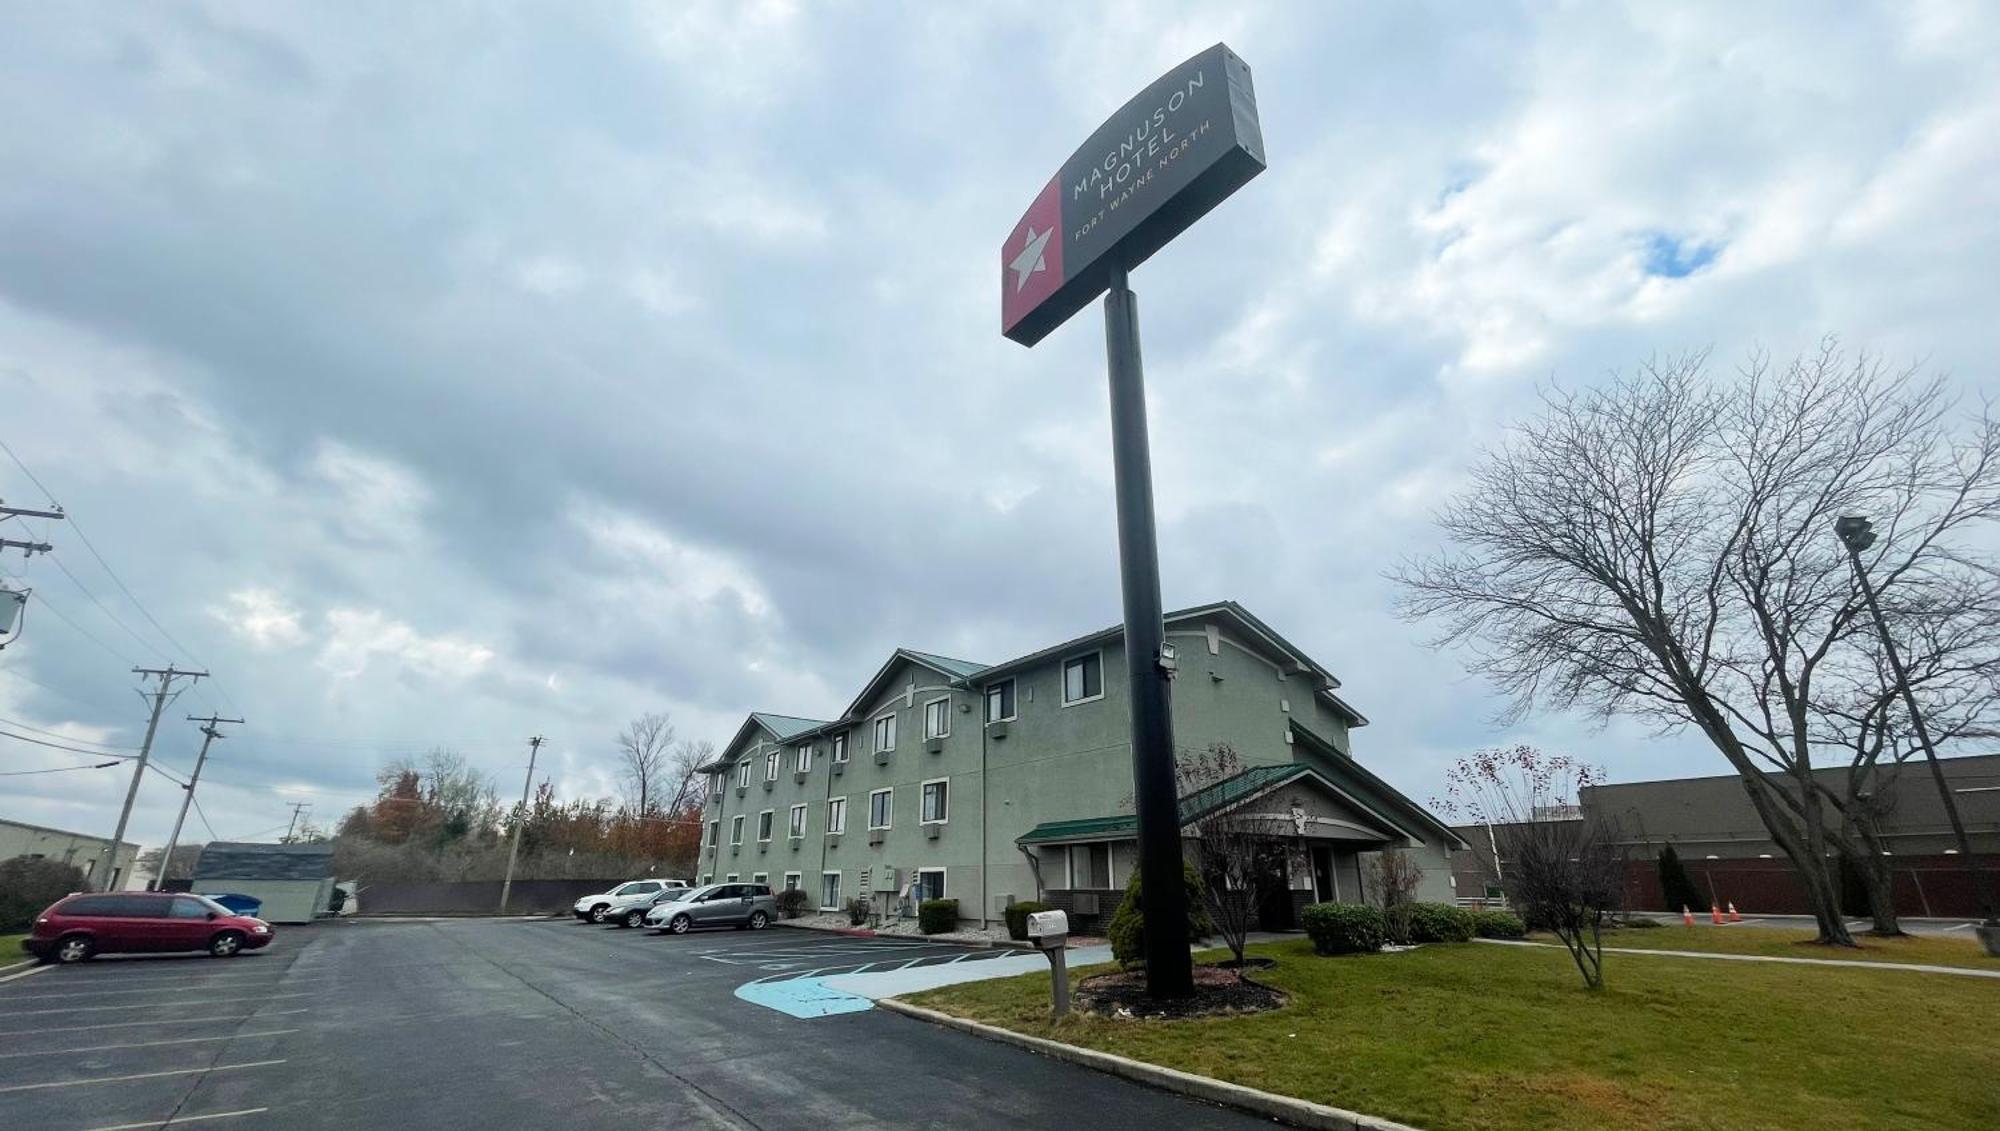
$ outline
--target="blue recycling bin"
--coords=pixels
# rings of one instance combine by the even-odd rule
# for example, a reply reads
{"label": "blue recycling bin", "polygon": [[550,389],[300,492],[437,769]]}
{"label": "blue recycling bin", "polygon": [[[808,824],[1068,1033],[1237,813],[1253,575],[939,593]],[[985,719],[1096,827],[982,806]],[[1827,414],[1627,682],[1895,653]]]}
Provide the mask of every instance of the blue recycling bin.
{"label": "blue recycling bin", "polygon": [[261,910],[261,900],[246,895],[227,893],[202,893],[208,898],[224,907],[234,914],[248,916],[258,916]]}

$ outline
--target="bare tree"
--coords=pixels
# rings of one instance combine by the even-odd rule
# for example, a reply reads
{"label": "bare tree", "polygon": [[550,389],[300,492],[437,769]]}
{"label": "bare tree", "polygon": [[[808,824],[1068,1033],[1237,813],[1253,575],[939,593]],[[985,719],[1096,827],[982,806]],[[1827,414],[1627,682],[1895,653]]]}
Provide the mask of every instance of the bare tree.
{"label": "bare tree", "polygon": [[165,846],[149,848],[139,854],[136,861],[136,869],[150,873],[157,881],[178,880],[190,880],[194,877],[195,867],[204,845],[198,844],[181,844],[175,846],[171,860],[163,867],[161,859],[165,852]]}
{"label": "bare tree", "polygon": [[667,784],[662,794],[670,799],[663,809],[669,814],[684,815],[690,810],[699,811],[705,802],[700,768],[714,759],[714,743],[706,739],[686,739],[677,744],[668,760],[663,780]]}
{"label": "bare tree", "polygon": [[1825,704],[1852,704],[1881,678],[1862,641],[1871,632],[1833,522],[1846,514],[1872,515],[1883,532],[1867,563],[1891,617],[1936,604],[1946,590],[1993,592],[1995,572],[1976,550],[1978,528],[2000,514],[2000,429],[1984,415],[1954,429],[1954,404],[1943,383],[1846,356],[1830,343],[1780,370],[1754,355],[1735,382],[1711,384],[1703,352],[1650,365],[1589,392],[1547,394],[1544,413],[1476,462],[1468,487],[1438,517],[1455,548],[1406,563],[1395,576],[1406,586],[1403,612],[1442,623],[1439,641],[1471,644],[1474,666],[1513,697],[1515,714],[1538,704],[1636,715],[1671,729],[1696,726],[1734,769],[1760,818],[1801,879],[1823,942],[1850,945],[1828,857],[1865,851],[1846,826],[1828,819],[1829,799],[1814,781],[1815,752],[1841,745],[1825,724]]}
{"label": "bare tree", "polygon": [[1570,954],[1589,989],[1603,985],[1601,929],[1606,916],[1620,904],[1624,885],[1624,860],[1611,833],[1599,820],[1561,816],[1574,810],[1582,789],[1602,781],[1602,771],[1564,755],[1549,755],[1524,744],[1508,749],[1484,749],[1456,763],[1446,773],[1447,793],[1440,806],[1453,815],[1498,827],[1508,866],[1502,884],[1513,906],[1531,927],[1554,931]]}
{"label": "bare tree", "polygon": [[660,788],[667,773],[668,761],[674,747],[676,731],[669,714],[662,712],[647,712],[632,721],[617,737],[620,760],[620,778],[631,810],[641,816],[651,816],[658,805]]}
{"label": "bare tree", "polygon": [[1277,863],[1282,869],[1303,858],[1289,824],[1283,817],[1246,811],[1240,805],[1204,806],[1201,793],[1241,773],[1245,767],[1238,752],[1227,742],[1216,742],[1200,753],[1180,756],[1176,763],[1179,793],[1200,814],[1189,826],[1195,843],[1192,863],[1201,882],[1201,898],[1215,929],[1234,956],[1236,977],[1242,978],[1247,938],[1259,921],[1255,892],[1261,874]]}
{"label": "bare tree", "polygon": [[1411,911],[1424,874],[1423,869],[1406,853],[1397,849],[1387,849],[1372,857],[1364,876],[1368,895],[1381,909],[1384,917],[1385,933],[1390,942],[1400,945],[1409,945]]}

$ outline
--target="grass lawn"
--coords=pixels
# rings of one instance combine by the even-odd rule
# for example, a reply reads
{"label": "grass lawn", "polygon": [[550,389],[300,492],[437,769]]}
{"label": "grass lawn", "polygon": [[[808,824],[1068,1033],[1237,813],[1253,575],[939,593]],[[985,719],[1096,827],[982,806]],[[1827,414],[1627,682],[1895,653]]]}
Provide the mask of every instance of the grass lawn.
{"label": "grass lawn", "polygon": [[912,995],[911,1002],[1024,1032],[1435,1129],[1596,1128],[1991,1128],[2000,1112],[2000,1037],[1990,1021],[2000,1010],[2000,981],[1846,969],[1607,955],[1605,991],[1587,992],[1565,952],[1461,943],[1360,957],[1320,958],[1300,939],[1251,948],[1280,964],[1257,977],[1293,995],[1285,1009],[1262,1015],[1180,1022],[1118,1022],[1076,1015],[1057,1025],[1047,1020],[1048,974],[968,984]]}
{"label": "grass lawn", "polygon": [[7,966],[19,961],[28,960],[33,957],[20,948],[20,941],[27,937],[27,933],[0,933],[0,966]]}
{"label": "grass lawn", "polygon": [[[1654,950],[1681,950],[1789,957],[1945,965],[2000,971],[2000,960],[1986,955],[1982,945],[1966,931],[1964,938],[1921,936],[1881,939],[1856,933],[1857,949],[1814,944],[1815,933],[1811,930],[1749,926],[1716,927],[1675,925],[1653,929],[1621,929],[1605,933],[1604,946]],[[1554,936],[1536,934],[1530,941],[1557,942]]]}

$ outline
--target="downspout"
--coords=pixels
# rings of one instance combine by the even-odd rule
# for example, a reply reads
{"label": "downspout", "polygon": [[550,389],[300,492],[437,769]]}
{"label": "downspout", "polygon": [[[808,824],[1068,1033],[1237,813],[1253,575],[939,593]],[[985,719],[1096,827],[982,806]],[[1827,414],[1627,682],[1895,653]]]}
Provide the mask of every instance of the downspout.
{"label": "downspout", "polygon": [[980,777],[981,809],[980,856],[981,860],[980,921],[982,931],[989,929],[991,896],[990,869],[987,828],[990,815],[988,811],[989,792],[988,785],[988,741],[985,698],[983,694],[973,694],[974,712],[980,720]]}
{"label": "downspout", "polygon": [[1027,859],[1035,879],[1036,888],[1035,897],[1035,902],[1042,902],[1045,890],[1039,865],[1039,860],[1032,849],[1017,842],[1016,847]]}

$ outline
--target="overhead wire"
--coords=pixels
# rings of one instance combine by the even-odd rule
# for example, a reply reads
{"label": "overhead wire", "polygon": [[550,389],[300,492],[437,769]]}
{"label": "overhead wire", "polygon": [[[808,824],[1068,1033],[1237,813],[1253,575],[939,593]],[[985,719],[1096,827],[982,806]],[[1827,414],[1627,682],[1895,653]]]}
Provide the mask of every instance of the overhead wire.
{"label": "overhead wire", "polygon": [[109,768],[118,765],[118,761],[109,761],[96,765],[73,766],[21,771],[0,771],[0,776],[22,776],[99,769]]}
{"label": "overhead wire", "polygon": [[16,720],[0,717],[0,725],[29,731],[70,742],[76,742],[95,747],[104,747],[111,751],[136,751],[136,747],[128,747],[81,738],[42,728]]}
{"label": "overhead wire", "polygon": [[49,742],[28,736],[17,734],[4,730],[0,730],[0,737],[58,750],[100,757],[112,757],[126,760],[137,756],[134,754],[118,754],[103,750],[95,750]]}

